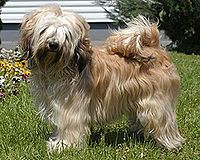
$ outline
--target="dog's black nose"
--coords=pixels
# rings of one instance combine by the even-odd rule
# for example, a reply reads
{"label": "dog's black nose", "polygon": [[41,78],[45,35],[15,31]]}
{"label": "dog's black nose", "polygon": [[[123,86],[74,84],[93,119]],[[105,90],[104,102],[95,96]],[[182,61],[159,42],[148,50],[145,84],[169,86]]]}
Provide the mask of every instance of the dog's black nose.
{"label": "dog's black nose", "polygon": [[59,45],[57,41],[56,43],[56,40],[53,40],[49,42],[49,48],[54,51],[58,49]]}

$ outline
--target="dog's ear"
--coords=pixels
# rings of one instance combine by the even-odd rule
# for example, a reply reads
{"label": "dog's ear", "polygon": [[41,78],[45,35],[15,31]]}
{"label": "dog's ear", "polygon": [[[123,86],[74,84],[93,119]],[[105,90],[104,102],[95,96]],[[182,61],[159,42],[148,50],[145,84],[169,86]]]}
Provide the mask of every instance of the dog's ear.
{"label": "dog's ear", "polygon": [[81,55],[79,47],[78,46],[75,48],[74,59],[75,64],[77,67],[80,74],[84,69],[87,63],[87,60]]}
{"label": "dog's ear", "polygon": [[90,40],[87,38],[82,39],[84,40],[79,40],[78,44],[75,49],[74,56],[74,61],[76,66],[77,66],[79,73],[81,73],[84,69],[90,60],[91,58],[91,51]]}
{"label": "dog's ear", "polygon": [[26,60],[31,57],[31,51],[32,53],[31,44],[31,37],[32,37],[31,33],[28,33],[25,23],[24,25],[23,23],[20,31],[21,32],[20,43],[20,47],[22,50],[24,54],[23,55],[21,58],[21,60]]}
{"label": "dog's ear", "polygon": [[20,48],[23,50],[24,54],[21,58],[22,59],[27,59],[31,57],[32,49],[31,45],[32,46],[31,42],[33,35],[35,27],[36,20],[36,16],[40,13],[36,12],[32,12],[28,14],[23,18],[23,19],[20,29]]}

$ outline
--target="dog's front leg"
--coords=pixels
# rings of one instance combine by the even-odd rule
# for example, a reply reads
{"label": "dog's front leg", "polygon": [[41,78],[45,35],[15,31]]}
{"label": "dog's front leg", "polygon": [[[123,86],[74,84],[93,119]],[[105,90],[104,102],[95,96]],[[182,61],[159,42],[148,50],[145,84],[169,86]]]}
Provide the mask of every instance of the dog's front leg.
{"label": "dog's front leg", "polygon": [[57,113],[55,115],[57,123],[57,134],[52,139],[51,137],[47,143],[48,150],[51,152],[52,151],[56,151],[60,152],[61,151],[65,148],[71,146],[79,146],[84,144],[84,140],[86,136],[90,134],[90,117],[86,110],[82,110],[81,107],[76,107],[74,110],[72,107],[68,109],[62,109]]}

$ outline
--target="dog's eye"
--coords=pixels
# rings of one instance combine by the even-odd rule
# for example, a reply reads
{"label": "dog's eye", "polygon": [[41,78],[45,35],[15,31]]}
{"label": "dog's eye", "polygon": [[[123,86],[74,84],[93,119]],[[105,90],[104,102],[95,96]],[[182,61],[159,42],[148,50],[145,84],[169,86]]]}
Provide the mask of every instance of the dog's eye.
{"label": "dog's eye", "polygon": [[47,29],[46,28],[42,29],[42,31],[40,33],[41,36],[45,31]]}
{"label": "dog's eye", "polygon": [[68,36],[69,35],[65,34],[65,40],[69,40],[68,37]]}
{"label": "dog's eye", "polygon": [[68,39],[68,41],[72,39],[72,35],[69,31],[68,34],[65,34],[66,38],[67,41]]}

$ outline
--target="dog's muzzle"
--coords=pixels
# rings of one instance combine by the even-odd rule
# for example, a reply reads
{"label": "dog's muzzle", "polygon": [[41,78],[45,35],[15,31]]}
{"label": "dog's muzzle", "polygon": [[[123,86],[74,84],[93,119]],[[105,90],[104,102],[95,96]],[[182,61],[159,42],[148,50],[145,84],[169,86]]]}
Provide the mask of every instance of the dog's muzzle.
{"label": "dog's muzzle", "polygon": [[55,39],[51,39],[53,40],[49,41],[48,46],[51,51],[57,51],[59,47],[59,44],[57,40]]}

